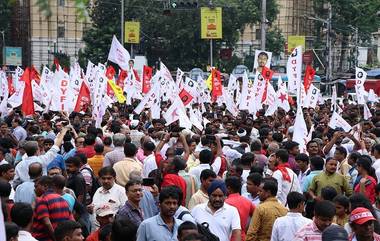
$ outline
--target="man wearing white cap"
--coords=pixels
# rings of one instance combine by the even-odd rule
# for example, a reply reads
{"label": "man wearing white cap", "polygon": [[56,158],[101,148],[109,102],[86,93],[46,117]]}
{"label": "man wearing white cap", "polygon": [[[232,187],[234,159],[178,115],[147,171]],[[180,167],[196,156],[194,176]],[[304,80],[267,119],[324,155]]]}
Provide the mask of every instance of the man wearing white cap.
{"label": "man wearing white cap", "polygon": [[376,220],[372,214],[368,209],[362,207],[358,207],[352,211],[350,215],[349,222],[353,232],[350,237],[349,241],[380,241],[380,235],[379,235],[374,232],[374,223]]}
{"label": "man wearing white cap", "polygon": [[98,241],[99,239],[99,234],[101,229],[108,224],[112,223],[114,219],[114,215],[116,214],[117,208],[113,203],[108,202],[103,205],[96,207],[95,211],[96,215],[96,220],[97,220],[99,224],[99,228],[95,231],[90,234],[87,238],[86,241]]}

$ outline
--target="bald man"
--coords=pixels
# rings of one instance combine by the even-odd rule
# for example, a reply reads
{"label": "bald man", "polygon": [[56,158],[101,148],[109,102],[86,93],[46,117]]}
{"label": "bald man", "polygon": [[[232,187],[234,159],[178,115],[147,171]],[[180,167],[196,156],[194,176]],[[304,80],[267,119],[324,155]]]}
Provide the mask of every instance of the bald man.
{"label": "bald man", "polygon": [[29,169],[28,173],[30,177],[30,180],[24,182],[18,186],[17,186],[14,199],[15,202],[22,202],[30,204],[33,206],[35,199],[34,185],[34,181],[42,176],[42,164],[38,162],[34,162],[29,165]]}

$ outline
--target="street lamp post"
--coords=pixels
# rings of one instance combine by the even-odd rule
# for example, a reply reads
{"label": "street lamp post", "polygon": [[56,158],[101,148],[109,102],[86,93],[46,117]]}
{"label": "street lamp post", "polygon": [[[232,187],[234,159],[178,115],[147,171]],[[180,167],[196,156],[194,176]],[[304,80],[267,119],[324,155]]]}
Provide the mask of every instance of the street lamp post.
{"label": "street lamp post", "polygon": [[266,45],[266,6],[267,2],[266,0],[262,0],[262,10],[261,27],[261,50],[265,51]]}
{"label": "street lamp post", "polygon": [[121,44],[124,45],[124,6],[125,0],[121,0]]}

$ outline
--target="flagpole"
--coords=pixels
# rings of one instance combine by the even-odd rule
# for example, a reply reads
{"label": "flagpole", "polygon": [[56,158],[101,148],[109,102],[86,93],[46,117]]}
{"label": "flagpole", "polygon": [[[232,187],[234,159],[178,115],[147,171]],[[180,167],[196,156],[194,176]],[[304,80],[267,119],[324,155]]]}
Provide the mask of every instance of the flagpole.
{"label": "flagpole", "polygon": [[131,56],[130,54],[131,58],[132,60],[134,58],[133,53],[133,43],[131,43]]}
{"label": "flagpole", "polygon": [[210,39],[210,66],[213,67],[213,41],[214,40]]}
{"label": "flagpole", "polygon": [[124,47],[124,1],[126,0],[121,0],[121,43]]}

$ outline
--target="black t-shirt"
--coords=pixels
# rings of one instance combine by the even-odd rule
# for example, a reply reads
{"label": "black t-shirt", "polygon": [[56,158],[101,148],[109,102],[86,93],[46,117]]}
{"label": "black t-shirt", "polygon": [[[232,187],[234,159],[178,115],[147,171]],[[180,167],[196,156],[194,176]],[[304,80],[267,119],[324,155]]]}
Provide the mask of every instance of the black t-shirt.
{"label": "black t-shirt", "polygon": [[86,185],[85,180],[84,178],[80,172],[74,174],[70,174],[67,180],[67,187],[73,190],[76,196],[83,195],[85,202],[86,192]]}

